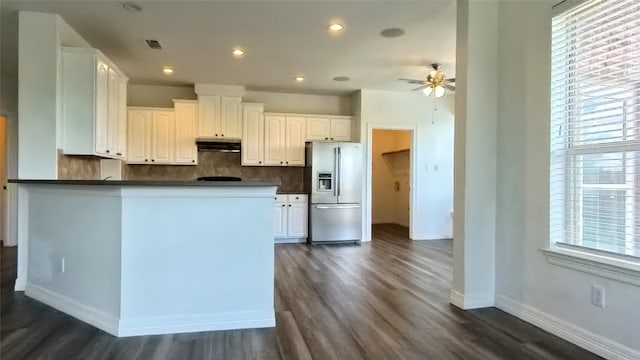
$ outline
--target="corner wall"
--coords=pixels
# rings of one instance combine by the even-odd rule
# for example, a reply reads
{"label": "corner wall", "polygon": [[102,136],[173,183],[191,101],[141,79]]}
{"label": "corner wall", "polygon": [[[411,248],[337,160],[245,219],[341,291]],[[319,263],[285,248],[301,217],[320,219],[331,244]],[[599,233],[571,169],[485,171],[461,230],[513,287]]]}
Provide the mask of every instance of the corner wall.
{"label": "corner wall", "polygon": [[[549,264],[540,250],[549,246],[549,139],[550,103],[550,51],[552,1],[519,1],[515,2],[499,2],[499,69],[499,116],[497,132],[497,148],[496,269],[496,304],[500,308],[607,358],[640,358],[640,339],[637,328],[640,318],[640,287],[610,279]],[[603,286],[606,293],[606,307],[601,309],[590,304],[590,289],[592,284]]]}
{"label": "corner wall", "polygon": [[443,98],[425,97],[423,93],[373,90],[363,89],[360,93],[360,138],[365,150],[363,178],[363,241],[371,241],[371,210],[372,188],[370,179],[372,171],[371,166],[372,160],[369,155],[370,147],[370,128],[401,129],[415,129],[412,160],[414,179],[411,208],[413,213],[411,236],[413,240],[426,240],[450,238],[451,218],[450,212],[453,208],[453,191],[454,117],[453,113],[454,103],[454,96],[448,95]]}

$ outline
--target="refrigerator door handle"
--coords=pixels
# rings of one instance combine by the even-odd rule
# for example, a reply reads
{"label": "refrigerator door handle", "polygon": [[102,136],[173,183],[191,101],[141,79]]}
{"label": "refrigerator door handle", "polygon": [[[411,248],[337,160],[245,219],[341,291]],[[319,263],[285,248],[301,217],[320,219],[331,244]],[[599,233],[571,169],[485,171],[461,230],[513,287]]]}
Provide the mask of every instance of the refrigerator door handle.
{"label": "refrigerator door handle", "polygon": [[315,205],[314,207],[318,209],[345,209],[360,208],[360,205],[334,205],[330,206],[324,205]]}
{"label": "refrigerator door handle", "polygon": [[339,193],[338,186],[339,182],[338,165],[338,149],[337,147],[333,149],[334,151],[334,196],[338,197]]}
{"label": "refrigerator door handle", "polygon": [[341,194],[341,183],[342,179],[341,178],[342,174],[342,170],[341,165],[342,167],[341,156],[341,150],[339,146],[337,149],[337,161],[338,175],[336,184],[337,186],[337,196],[339,197]]}

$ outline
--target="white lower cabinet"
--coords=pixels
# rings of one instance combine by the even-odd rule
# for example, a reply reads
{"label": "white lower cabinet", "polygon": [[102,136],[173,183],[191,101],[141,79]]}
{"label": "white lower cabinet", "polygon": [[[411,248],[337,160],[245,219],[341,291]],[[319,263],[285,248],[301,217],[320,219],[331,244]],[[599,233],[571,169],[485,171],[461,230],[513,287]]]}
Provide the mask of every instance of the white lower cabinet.
{"label": "white lower cabinet", "polygon": [[277,195],[274,207],[274,233],[276,243],[286,243],[305,242],[308,235],[308,199],[307,195],[301,194],[293,194],[291,195]]}

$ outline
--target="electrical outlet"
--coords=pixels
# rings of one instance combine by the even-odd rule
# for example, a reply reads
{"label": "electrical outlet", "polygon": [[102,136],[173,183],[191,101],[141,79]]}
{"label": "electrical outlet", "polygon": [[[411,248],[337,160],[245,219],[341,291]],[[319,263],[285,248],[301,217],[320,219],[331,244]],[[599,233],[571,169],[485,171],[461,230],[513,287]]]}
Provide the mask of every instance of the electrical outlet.
{"label": "electrical outlet", "polygon": [[62,257],[60,259],[60,271],[61,273],[65,273],[65,259],[66,258]]}
{"label": "electrical outlet", "polygon": [[605,291],[603,287],[602,286],[592,285],[591,290],[591,301],[592,305],[603,308],[605,307]]}

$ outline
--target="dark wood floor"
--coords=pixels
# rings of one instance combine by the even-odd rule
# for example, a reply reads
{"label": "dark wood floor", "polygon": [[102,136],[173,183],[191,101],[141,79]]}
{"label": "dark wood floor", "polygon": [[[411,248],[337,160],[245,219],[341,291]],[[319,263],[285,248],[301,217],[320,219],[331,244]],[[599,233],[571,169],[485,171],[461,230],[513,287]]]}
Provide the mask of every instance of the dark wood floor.
{"label": "dark wood floor", "polygon": [[464,312],[448,304],[451,276],[452,241],[413,242],[408,240],[406,228],[394,225],[382,225],[374,227],[374,241],[360,246],[338,246],[276,245],[276,307],[277,327],[273,329],[231,331],[125,338],[118,339],[11,290],[15,276],[15,249],[2,249],[1,340],[1,358],[5,360],[22,359],[178,359],[414,359],[599,359],[593,355],[537,328],[493,308]]}

